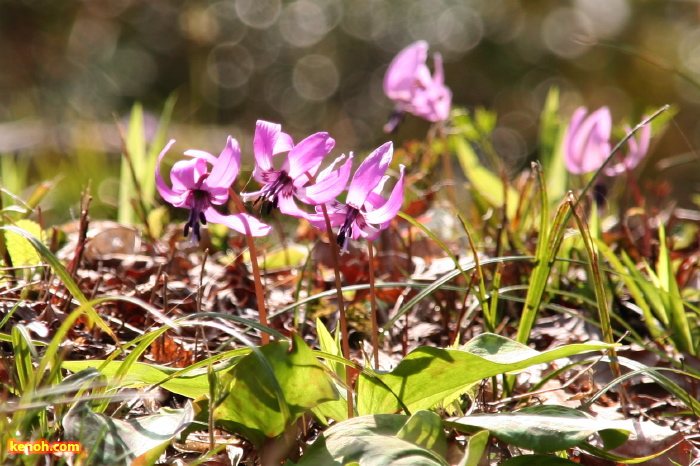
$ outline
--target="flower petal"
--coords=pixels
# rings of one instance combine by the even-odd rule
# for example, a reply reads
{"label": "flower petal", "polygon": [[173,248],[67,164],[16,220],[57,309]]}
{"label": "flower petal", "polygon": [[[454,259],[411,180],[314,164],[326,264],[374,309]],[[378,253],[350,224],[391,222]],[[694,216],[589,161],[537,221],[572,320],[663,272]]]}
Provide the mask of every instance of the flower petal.
{"label": "flower petal", "polygon": [[291,150],[293,146],[292,138],[287,134],[281,132],[281,125],[261,120],[257,120],[254,138],[254,150],[256,165],[253,174],[254,179],[262,184],[267,183],[264,174],[274,171],[273,159],[273,155]]}
{"label": "flower petal", "polygon": [[194,149],[190,149],[186,151],[185,150],[184,155],[197,158],[202,158],[213,165],[217,162],[217,157],[208,152],[202,150]]}
{"label": "flower petal", "polygon": [[268,225],[261,222],[256,218],[246,213],[242,213],[230,215],[223,215],[210,206],[204,210],[204,215],[207,221],[211,223],[222,224],[242,234],[258,237],[267,235],[272,228]]}
{"label": "flower petal", "polygon": [[610,113],[607,107],[602,107],[585,118],[586,111],[585,107],[580,107],[573,114],[570,125],[565,137],[564,155],[567,168],[572,174],[581,174],[597,170],[609,155],[610,151],[610,142],[611,120]]}
{"label": "flower petal", "polygon": [[297,188],[295,192],[296,197],[306,204],[315,205],[324,204],[336,198],[347,186],[352,166],[353,160],[352,154],[348,159],[338,170],[332,170],[337,162],[341,161],[346,156],[342,155],[335,160],[331,165],[318,175],[316,184],[303,188]]}
{"label": "flower petal", "polygon": [[392,142],[387,142],[371,153],[360,165],[354,175],[349,187],[346,200],[347,204],[358,209],[363,206],[369,193],[378,185],[392,160],[393,154],[393,146]]}
{"label": "flower petal", "polygon": [[200,188],[200,182],[207,172],[207,167],[205,159],[195,158],[193,159],[181,160],[175,163],[171,169],[170,176],[173,188],[176,192],[181,191],[194,190]]}
{"label": "flower petal", "polygon": [[404,192],[404,166],[400,164],[400,177],[395,186],[388,200],[380,207],[364,214],[366,221],[372,224],[382,224],[389,221],[395,217],[400,209],[403,202]]}
{"label": "flower petal", "polygon": [[240,170],[241,152],[238,141],[230,136],[228,136],[227,143],[225,147],[216,161],[213,165],[210,175],[203,184],[207,188],[224,188],[228,189],[234,182]]}
{"label": "flower petal", "polygon": [[424,66],[427,58],[428,45],[427,42],[421,40],[409,45],[397,54],[390,64],[384,77],[383,87],[386,95],[392,100],[409,101],[414,89],[417,72],[420,66]]}
{"label": "flower petal", "polygon": [[163,158],[175,142],[173,138],[166,145],[159,155],[156,165],[155,175],[156,187],[161,196],[169,203],[179,202],[182,192],[177,192],[168,186],[163,179],[160,170],[160,166]]}
{"label": "flower petal", "polygon": [[[320,132],[309,136],[299,143],[289,152],[283,171],[288,166],[287,173],[295,181],[307,172],[314,176],[323,159],[330,151],[334,145],[335,141],[325,132]],[[296,182],[294,186],[299,186]]]}

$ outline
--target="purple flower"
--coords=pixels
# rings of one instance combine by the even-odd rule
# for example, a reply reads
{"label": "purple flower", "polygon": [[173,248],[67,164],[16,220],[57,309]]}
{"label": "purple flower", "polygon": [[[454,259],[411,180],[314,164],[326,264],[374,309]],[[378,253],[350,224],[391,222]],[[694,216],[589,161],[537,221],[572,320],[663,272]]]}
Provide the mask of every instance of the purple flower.
{"label": "purple flower", "polygon": [[610,142],[611,126],[611,117],[608,107],[603,107],[587,116],[587,108],[579,107],[572,116],[570,125],[564,139],[564,159],[568,171],[573,174],[582,174],[598,170],[609,155],[611,150]]}
{"label": "purple flower", "polygon": [[[619,162],[613,165],[609,165],[605,168],[604,173],[609,176],[616,176],[631,170],[635,168],[642,160],[648,151],[650,145],[651,133],[651,125],[647,124],[640,129],[637,135],[633,135],[627,142],[629,150],[626,156]],[[632,130],[629,126],[625,126],[626,133],[629,134]]]}
{"label": "purple flower", "polygon": [[[570,125],[564,137],[564,159],[568,171],[573,174],[580,174],[592,172],[598,170],[610,155],[612,149],[610,141],[612,124],[610,112],[607,107],[602,107],[588,116],[586,107],[579,107],[572,116]],[[615,176],[633,168],[642,160],[648,150],[651,136],[651,128],[647,125],[640,130],[639,139],[633,137],[628,140],[628,154],[621,162],[606,168],[604,172],[609,176]],[[627,132],[631,131],[630,127],[626,127]]]}
{"label": "purple flower", "polygon": [[386,132],[393,132],[405,111],[409,112],[417,116],[432,122],[443,121],[449,117],[452,93],[444,84],[444,76],[441,55],[436,52],[434,59],[435,70],[432,76],[426,64],[428,45],[426,41],[417,41],[402,50],[392,61],[388,68],[384,78],[384,93],[396,103],[396,109],[390,121],[384,128]]}
{"label": "purple flower", "polygon": [[[391,220],[397,215],[403,201],[404,166],[400,164],[400,177],[387,200],[381,194],[385,183],[390,177],[384,175],[392,159],[393,153],[393,146],[391,142],[387,142],[370,154],[357,169],[349,186],[345,204],[334,200],[327,204],[331,226],[340,226],[336,240],[346,253],[348,244],[350,238],[357,239],[361,237],[371,241],[376,240],[382,230],[388,227]],[[325,220],[320,207],[316,207],[317,213],[309,218],[310,222],[321,230],[326,230]]]}
{"label": "purple flower", "polygon": [[[253,236],[264,236],[270,231],[271,227],[245,213],[230,215],[222,215],[212,206],[225,204],[229,198],[229,188],[239,173],[241,154],[238,142],[229,136],[226,146],[218,157],[202,150],[189,150],[183,153],[191,159],[176,161],[170,173],[172,188],[168,187],[161,176],[160,169],[161,162],[167,152],[176,141],[170,140],[158,157],[156,168],[156,187],[163,198],[173,206],[190,209],[189,218],[184,228],[184,236],[188,236],[191,229],[193,242],[201,241],[200,225],[209,222],[222,224],[243,234],[249,234]],[[207,162],[212,165],[211,173],[207,171]]]}
{"label": "purple flower", "polygon": [[[336,164],[344,159],[344,155],[339,157],[326,169],[315,177],[324,157],[334,148],[335,141],[324,131],[312,135],[295,145],[288,134],[281,132],[281,125],[259,120],[256,125],[254,140],[254,149],[256,164],[253,174],[253,178],[264,185],[259,191],[241,194],[247,199],[257,197],[255,203],[262,202],[264,210],[268,213],[275,207],[285,214],[305,218],[309,215],[296,204],[295,198],[309,205],[317,205],[326,203],[336,198],[346,188],[352,165],[352,154],[339,169],[334,170]],[[273,156],[285,152],[289,152],[280,169],[276,170],[273,164]]]}

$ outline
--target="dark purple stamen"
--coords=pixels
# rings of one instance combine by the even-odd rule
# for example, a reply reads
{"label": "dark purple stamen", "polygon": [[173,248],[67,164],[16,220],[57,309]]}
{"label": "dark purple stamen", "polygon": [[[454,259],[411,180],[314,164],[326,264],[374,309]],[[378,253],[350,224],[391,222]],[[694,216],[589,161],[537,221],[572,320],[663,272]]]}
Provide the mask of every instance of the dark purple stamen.
{"label": "dark purple stamen", "polygon": [[405,115],[405,111],[401,110],[397,108],[391,114],[388,122],[384,125],[383,129],[385,133],[390,134],[394,133],[397,129],[399,125],[402,121]]}
{"label": "dark purple stamen", "polygon": [[183,233],[186,238],[191,230],[192,234],[191,240],[197,244],[201,239],[201,229],[200,225],[206,225],[207,223],[203,210],[211,205],[209,193],[203,190],[193,190],[192,192],[193,200],[192,205],[187,223],[185,224]]}
{"label": "dark purple stamen", "polygon": [[347,252],[347,248],[349,240],[352,236],[353,233],[352,226],[355,220],[360,213],[358,209],[349,206],[349,211],[342,226],[340,228],[338,232],[337,240],[337,244],[342,247],[342,251]]}
{"label": "dark purple stamen", "polygon": [[286,186],[291,185],[293,181],[287,173],[281,171],[277,180],[263,189],[260,196],[254,201],[253,206],[260,202],[261,204],[260,213],[270,214],[272,210],[278,208],[278,198],[282,191]]}

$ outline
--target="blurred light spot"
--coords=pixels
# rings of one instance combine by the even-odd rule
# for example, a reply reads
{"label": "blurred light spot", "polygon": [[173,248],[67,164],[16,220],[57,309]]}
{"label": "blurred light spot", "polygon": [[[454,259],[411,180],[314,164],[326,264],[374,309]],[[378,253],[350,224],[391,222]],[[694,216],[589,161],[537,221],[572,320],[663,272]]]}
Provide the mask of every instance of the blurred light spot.
{"label": "blurred light spot", "polygon": [[118,33],[117,29],[111,21],[98,20],[91,18],[78,18],[74,24],[68,39],[67,58],[77,63],[82,63],[89,60],[106,61],[111,58],[116,48]]}
{"label": "blurred light spot", "polygon": [[410,34],[412,40],[425,40],[432,45],[438,41],[438,29],[435,24],[441,12],[445,10],[443,2],[439,0],[427,0],[414,3],[406,12],[402,14],[402,20],[405,21],[405,26]]}
{"label": "blurred light spot", "polygon": [[286,6],[281,15],[279,23],[279,28],[282,35],[285,40],[292,45],[298,47],[306,47],[314,44],[323,38],[330,29],[330,24],[323,9],[318,4],[305,0],[300,0]]}
{"label": "blurred light spot", "polygon": [[119,48],[110,63],[112,67],[112,77],[117,84],[118,88],[120,94],[130,96],[139,96],[146,92],[149,86],[155,79],[157,72],[157,65],[152,56],[143,49]]}
{"label": "blurred light spot", "polygon": [[222,87],[227,88],[233,88],[241,86],[247,82],[251,75],[253,70],[253,59],[245,48],[238,45],[225,43],[217,46],[211,51],[207,59],[207,74],[212,81]]}
{"label": "blurred light spot", "polygon": [[487,35],[490,40],[501,43],[511,41],[520,34],[522,29],[525,24],[526,16],[520,3],[507,0],[474,0],[471,5],[480,15],[484,24],[486,37]]}
{"label": "blurred light spot", "polygon": [[243,85],[235,88],[231,88],[220,86],[208,79],[203,79],[201,85],[200,90],[206,101],[213,106],[218,108],[225,109],[231,108],[243,102],[247,95],[247,88]]}
{"label": "blurred light spot", "polygon": [[238,15],[234,4],[229,1],[220,1],[210,6],[207,10],[207,15],[211,16],[217,22],[217,33],[216,37],[219,42],[226,42],[230,44],[234,44],[239,42],[245,37],[247,30],[247,26],[243,23]]}
{"label": "blurred light spot", "polygon": [[523,137],[518,131],[511,128],[503,127],[496,127],[492,134],[492,141],[497,154],[503,159],[509,162],[512,169],[519,168],[518,166],[527,154],[527,145]]}
{"label": "blurred light spot", "polygon": [[611,38],[618,34],[625,26],[630,16],[630,9],[626,0],[575,0],[575,8],[588,19],[588,26],[593,37],[598,38]]}
{"label": "blurred light spot", "polygon": [[589,36],[589,29],[584,26],[588,22],[586,17],[570,8],[557,8],[550,12],[543,21],[541,29],[543,42],[550,51],[559,56],[570,59],[575,58],[582,54],[587,50],[589,46],[579,41],[584,37]]}
{"label": "blurred light spot", "polygon": [[262,71],[273,65],[277,62],[284,41],[279,37],[279,33],[274,29],[264,31],[251,29],[246,39],[248,50],[253,58],[254,66],[257,71]]}
{"label": "blurred light spot", "polygon": [[328,58],[321,55],[307,55],[297,62],[294,68],[293,75],[293,85],[297,92],[303,97],[309,100],[316,101],[324,100],[334,94],[338,88],[339,82],[339,75],[335,64]]}
{"label": "blurred light spot", "polygon": [[219,31],[219,25],[216,19],[210,12],[210,8],[205,9],[198,5],[185,7],[180,15],[180,26],[186,36],[190,39],[197,43],[204,44],[213,43],[215,40]]}
{"label": "blurred light spot", "polygon": [[463,53],[475,47],[482,40],[484,33],[484,26],[480,15],[472,9],[464,6],[455,6],[444,11],[438,19],[436,27],[438,40],[447,53],[445,53],[446,57],[452,52]]}
{"label": "blurred light spot", "polygon": [[371,40],[376,37],[379,33],[387,28],[388,16],[387,7],[384,2],[373,0],[353,0],[352,3],[345,3],[346,7],[341,20],[341,28],[348,34],[356,38],[367,41]]}
{"label": "blurred light spot", "polygon": [[236,0],[235,8],[241,20],[247,25],[254,28],[263,29],[270,27],[277,21],[281,10],[281,4],[280,0]]}

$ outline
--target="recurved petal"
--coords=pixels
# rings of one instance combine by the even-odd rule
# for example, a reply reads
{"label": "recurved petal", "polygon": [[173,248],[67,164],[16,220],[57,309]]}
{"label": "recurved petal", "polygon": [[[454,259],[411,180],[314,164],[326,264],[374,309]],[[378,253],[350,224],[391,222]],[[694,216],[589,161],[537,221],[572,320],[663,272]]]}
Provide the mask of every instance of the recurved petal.
{"label": "recurved petal", "polygon": [[210,175],[203,184],[208,188],[227,188],[231,186],[235,180],[240,170],[241,152],[238,141],[230,136],[228,136],[227,143],[225,147],[216,161],[213,165]]}
{"label": "recurved petal", "polygon": [[242,213],[229,215],[223,215],[210,206],[204,210],[204,216],[208,222],[224,225],[240,233],[256,237],[267,235],[272,228],[268,225],[261,222],[256,218],[246,213]]}
{"label": "recurved petal", "polygon": [[332,170],[337,162],[341,161],[346,156],[341,156],[330,166],[319,175],[315,184],[304,188],[297,188],[296,193],[297,197],[303,202],[312,205],[324,204],[336,198],[347,186],[352,166],[353,159],[352,155],[338,170]]}
{"label": "recurved petal", "polygon": [[371,153],[360,165],[356,171],[350,184],[346,200],[347,204],[358,209],[363,206],[368,195],[380,182],[392,159],[393,155],[393,146],[392,142],[387,142]]}
{"label": "recurved petal", "polygon": [[427,58],[428,44],[424,41],[418,41],[405,48],[397,54],[390,64],[384,77],[383,87],[386,95],[393,100],[409,100],[412,91],[418,68],[424,66]]}
{"label": "recurved petal", "polygon": [[389,221],[395,217],[400,209],[403,202],[404,192],[404,166],[400,164],[400,177],[393,189],[391,194],[385,203],[374,210],[371,211],[364,214],[366,221],[372,224],[382,224]]}
{"label": "recurved petal", "polygon": [[159,155],[156,165],[155,174],[156,187],[159,192],[164,199],[171,204],[176,201],[180,198],[179,193],[177,193],[166,184],[163,179],[160,171],[160,167],[162,160],[167,152],[176,141],[172,138],[166,145]]}
{"label": "recurved petal", "polygon": [[213,165],[217,162],[217,157],[210,153],[202,150],[194,149],[190,149],[186,151],[185,150],[184,155],[195,158],[202,158]]}
{"label": "recurved petal", "polygon": [[289,153],[287,159],[287,163],[283,166],[282,170],[286,170],[289,176],[294,180],[308,172],[312,175],[315,175],[323,159],[330,151],[334,144],[334,140],[325,132],[320,132],[309,136],[305,139],[297,144]]}
{"label": "recurved petal", "polygon": [[281,131],[281,125],[261,120],[256,121],[256,128],[254,138],[254,151],[256,166],[265,171],[269,171],[273,170],[273,157],[278,142]]}

